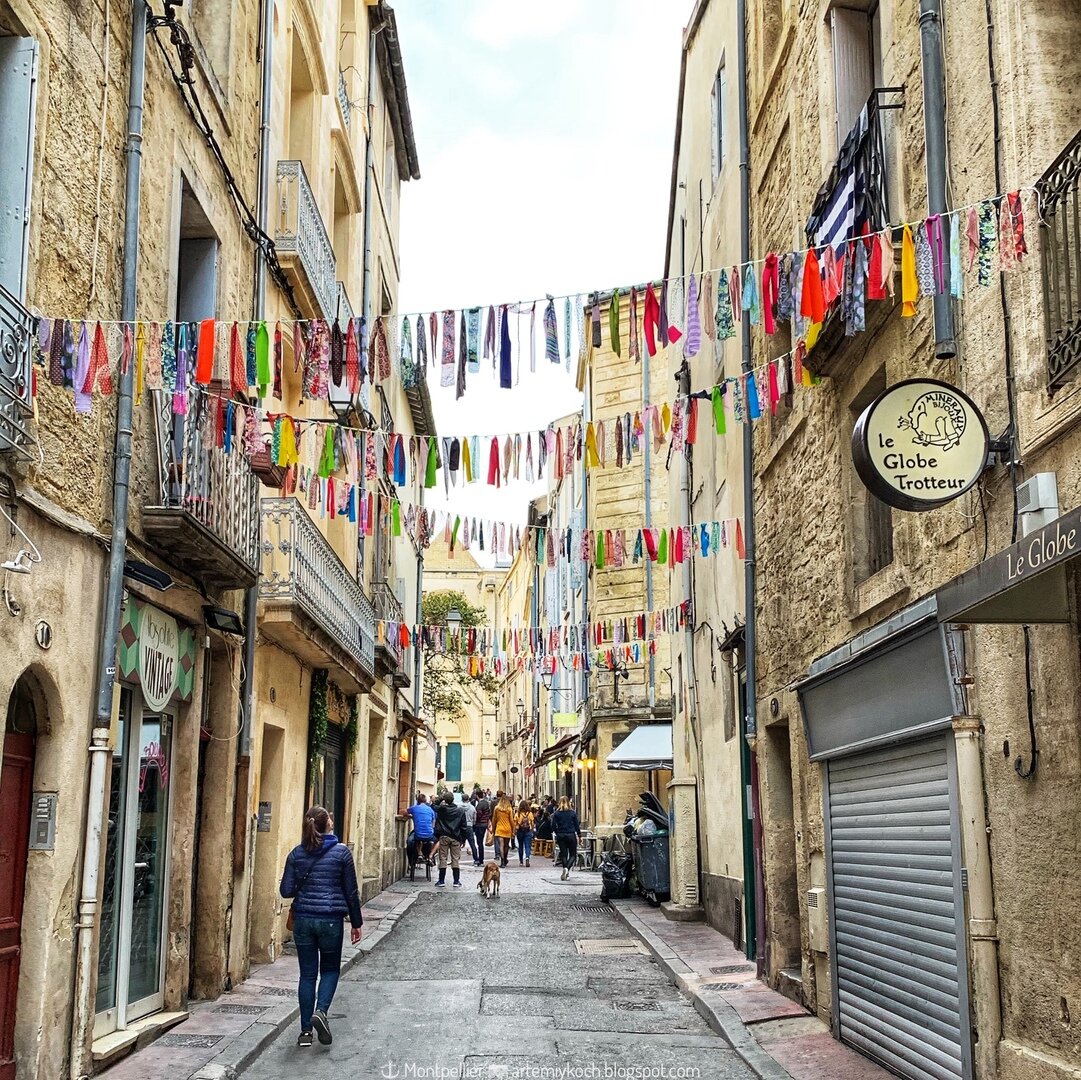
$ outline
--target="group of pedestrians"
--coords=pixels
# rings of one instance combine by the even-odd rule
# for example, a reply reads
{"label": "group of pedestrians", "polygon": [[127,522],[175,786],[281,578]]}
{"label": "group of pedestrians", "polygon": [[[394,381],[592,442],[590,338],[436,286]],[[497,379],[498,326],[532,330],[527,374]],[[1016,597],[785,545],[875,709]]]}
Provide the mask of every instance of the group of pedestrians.
{"label": "group of pedestrians", "polygon": [[[292,899],[288,925],[293,934],[299,962],[300,1047],[311,1047],[315,1035],[324,1046],[333,1042],[328,1015],[341,970],[345,918],[350,921],[352,944],[360,942],[363,922],[359,886],[352,854],[334,833],[334,820],[326,808],[314,805],[304,816],[301,843],[288,854],[280,886],[281,897]],[[439,876],[435,887],[445,888],[448,862],[452,871],[452,888],[461,888],[460,859],[463,845],[469,845],[475,866],[483,866],[486,845],[491,843],[500,866],[506,867],[515,840],[520,864],[529,867],[534,837],[555,840],[564,881],[574,864],[582,829],[571,800],[547,798],[540,803],[522,798],[516,810],[509,795],[501,791],[495,795],[475,790],[471,797],[457,801],[451,791],[436,797],[431,805],[423,792],[407,812],[413,822],[412,857],[430,860],[438,847]]]}

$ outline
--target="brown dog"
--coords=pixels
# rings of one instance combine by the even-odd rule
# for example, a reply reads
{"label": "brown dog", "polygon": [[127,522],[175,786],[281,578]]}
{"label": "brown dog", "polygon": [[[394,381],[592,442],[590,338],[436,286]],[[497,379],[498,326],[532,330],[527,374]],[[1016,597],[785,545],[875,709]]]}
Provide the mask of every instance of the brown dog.
{"label": "brown dog", "polygon": [[484,866],[482,877],[477,887],[481,894],[486,898],[499,896],[501,871],[499,865],[494,861],[487,861]]}

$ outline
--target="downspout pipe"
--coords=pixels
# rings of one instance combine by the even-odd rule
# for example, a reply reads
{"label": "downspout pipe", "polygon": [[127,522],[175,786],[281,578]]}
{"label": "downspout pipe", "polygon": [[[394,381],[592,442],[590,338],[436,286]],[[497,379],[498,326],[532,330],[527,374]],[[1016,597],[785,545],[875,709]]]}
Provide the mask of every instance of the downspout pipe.
{"label": "downspout pipe", "polygon": [[[97,688],[97,700],[90,745],[90,765],[78,917],[76,925],[76,963],[70,1063],[71,1080],[80,1080],[93,1072],[88,1048],[94,1019],[94,935],[98,914],[98,894],[105,795],[111,750],[109,745],[116,677],[117,647],[124,588],[123,582],[129,507],[129,487],[132,446],[134,364],[120,371],[118,382],[112,526],[104,603],[104,616]],[[132,0],[132,36],[129,84],[128,135],[125,148],[126,171],[123,275],[121,305],[122,321],[135,321],[140,214],[143,112],[145,93],[147,10],[145,0]]]}
{"label": "downspout pipe", "polygon": [[373,132],[377,73],[376,39],[383,25],[380,9],[369,9],[369,23],[368,80],[366,103],[366,121],[367,127],[365,149],[363,225],[363,283],[362,309],[365,325],[370,330],[372,323],[374,303],[373,270],[373,245],[372,241],[374,144]]}
{"label": "downspout pipe", "polygon": [[[921,41],[928,211],[931,216],[948,213],[946,163],[946,116],[942,13],[941,0],[920,0],[919,24]],[[957,354],[952,303],[949,289],[945,289],[935,296],[933,308],[936,359],[950,359]]]}
{"label": "downspout pipe", "polygon": [[[257,204],[257,223],[265,234],[268,226],[270,155],[270,126],[272,95],[273,0],[262,0],[260,40],[261,84]],[[258,584],[246,590],[245,601],[244,675],[241,685],[241,732],[238,750],[240,757],[250,757],[254,698],[258,608]],[[258,247],[255,253],[255,282],[253,302],[253,318],[257,321],[265,320],[266,314],[267,271],[264,252]]]}
{"label": "downspout pipe", "polygon": [[[745,587],[745,654],[746,681],[744,735],[751,743],[751,809],[753,820],[753,850],[756,920],[756,951],[759,977],[764,974],[765,906],[762,820],[757,769],[757,709],[756,676],[757,639],[756,626],[756,542],[753,455],[753,424],[747,423],[742,426],[742,454],[744,499]],[[746,0],[737,0],[737,49],[739,121],[740,235],[741,264],[750,262],[750,209],[748,75],[746,44],[747,28]],[[749,374],[754,370],[749,320],[742,320],[742,371]]]}
{"label": "downspout pipe", "polygon": [[[644,515],[646,530],[652,526],[651,500],[652,478],[651,450],[650,439],[646,437],[643,441]],[[643,415],[650,404],[650,362],[648,349],[641,350]],[[656,702],[656,659],[652,652],[648,654],[648,701],[651,718],[654,714]],[[654,597],[653,583],[652,560],[644,559],[647,608],[647,612],[652,614]]]}

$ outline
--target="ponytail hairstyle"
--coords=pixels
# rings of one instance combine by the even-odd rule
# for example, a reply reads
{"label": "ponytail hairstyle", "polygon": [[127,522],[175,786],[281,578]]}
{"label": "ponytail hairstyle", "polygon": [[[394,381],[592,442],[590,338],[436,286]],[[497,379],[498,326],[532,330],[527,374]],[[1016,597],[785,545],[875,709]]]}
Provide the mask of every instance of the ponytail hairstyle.
{"label": "ponytail hairstyle", "polygon": [[306,850],[312,853],[317,852],[322,847],[323,837],[329,830],[330,812],[322,806],[313,806],[306,813],[304,818],[302,843]]}
{"label": "ponytail hairstyle", "polygon": [[564,796],[559,799],[558,808],[560,810],[569,810],[572,808],[570,798]]}

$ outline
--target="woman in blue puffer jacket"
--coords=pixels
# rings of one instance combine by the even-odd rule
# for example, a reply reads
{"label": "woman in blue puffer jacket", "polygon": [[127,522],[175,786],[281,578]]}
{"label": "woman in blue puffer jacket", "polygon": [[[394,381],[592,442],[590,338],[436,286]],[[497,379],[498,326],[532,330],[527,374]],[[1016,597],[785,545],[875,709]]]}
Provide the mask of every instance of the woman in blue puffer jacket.
{"label": "woman in blue puffer jacket", "polygon": [[298,992],[301,1028],[297,1046],[312,1046],[314,1028],[321,1044],[330,1045],[332,1037],[327,1016],[340,975],[344,932],[343,919],[348,916],[351,923],[351,941],[355,946],[361,939],[362,914],[356,871],[351,851],[333,834],[334,822],[329,812],[319,805],[308,810],[304,817],[303,842],[291,851],[286,860],[279,891],[283,898],[292,898],[292,928],[299,961],[300,975]]}

